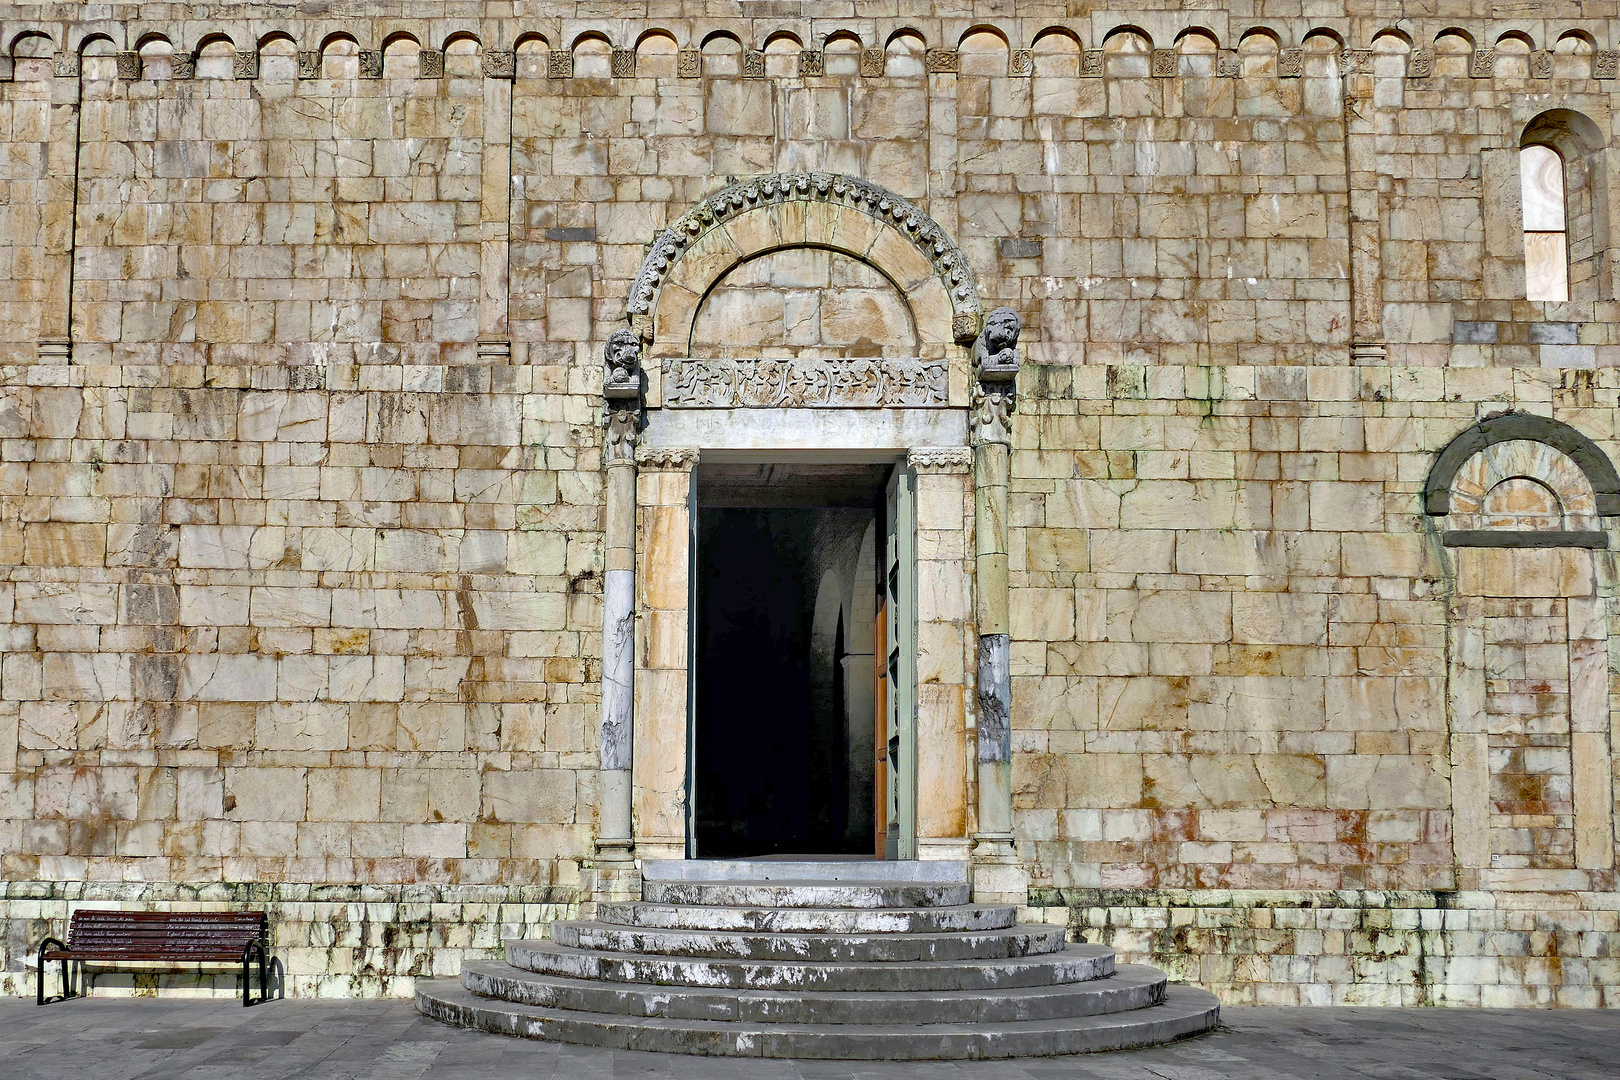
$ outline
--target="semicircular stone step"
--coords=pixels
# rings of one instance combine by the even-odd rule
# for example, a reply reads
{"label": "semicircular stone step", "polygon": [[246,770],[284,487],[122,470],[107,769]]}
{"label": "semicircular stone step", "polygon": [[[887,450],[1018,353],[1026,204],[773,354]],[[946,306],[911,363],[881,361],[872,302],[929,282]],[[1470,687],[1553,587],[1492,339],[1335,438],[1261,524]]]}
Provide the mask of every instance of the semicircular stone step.
{"label": "semicircular stone step", "polygon": [[1002,987],[1055,985],[1106,977],[1114,972],[1114,951],[1097,945],[1070,944],[1060,951],[1044,955],[1003,959],[938,962],[849,963],[676,957],[577,949],[542,940],[507,941],[506,960],[515,967],[550,975],[625,983],[648,983],[670,987],[701,986],[746,989],[824,991],[895,991],[976,990]]}
{"label": "semicircular stone step", "polygon": [[1219,1006],[1213,994],[1187,987],[1170,987],[1161,1004],[1126,1012],[1069,1018],[976,1025],[809,1025],[640,1017],[551,1009],[481,997],[450,980],[418,980],[416,999],[419,1012],[449,1023],[509,1035],[637,1051],[753,1057],[876,1060],[980,1059],[1069,1054],[1157,1044],[1211,1030],[1219,1021]]}
{"label": "semicircular stone step", "polygon": [[1161,1002],[1167,985],[1164,973],[1146,966],[1121,965],[1107,978],[1054,986],[1005,988],[985,991],[944,991],[909,993],[766,991],[608,983],[535,974],[497,961],[464,963],[461,984],[478,995],[530,1006],[628,1016],[802,1024],[958,1024],[1003,1023],[1105,1014],[1149,1007]]}
{"label": "semicircular stone step", "polygon": [[937,934],[851,934],[744,933],[706,930],[663,930],[613,926],[598,922],[556,920],[551,924],[551,939],[559,945],[597,951],[683,957],[856,963],[931,962],[1009,958],[1049,954],[1062,950],[1066,937],[1062,926],[1024,925],[1002,930]]}
{"label": "semicircular stone step", "polygon": [[1007,929],[1016,922],[1016,910],[1013,906],[978,905],[920,908],[787,908],[710,906],[632,902],[600,903],[596,921],[609,924],[671,930],[706,930],[772,933],[868,934],[873,933],[951,933]]}
{"label": "semicircular stone step", "polygon": [[812,908],[915,908],[965,905],[970,901],[970,886],[962,882],[883,882],[833,883],[825,881],[671,881],[643,881],[643,901],[665,904],[748,907]]}

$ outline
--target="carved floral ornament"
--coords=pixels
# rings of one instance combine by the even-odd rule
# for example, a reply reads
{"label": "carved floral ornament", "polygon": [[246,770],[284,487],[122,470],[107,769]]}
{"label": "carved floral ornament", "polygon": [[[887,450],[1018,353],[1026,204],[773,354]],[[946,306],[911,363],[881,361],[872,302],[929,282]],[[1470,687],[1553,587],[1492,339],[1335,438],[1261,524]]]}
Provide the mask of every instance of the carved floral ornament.
{"label": "carved floral ornament", "polygon": [[928,214],[909,201],[871,182],[837,174],[815,172],[772,174],[732,184],[709,197],[659,234],[632,285],[627,309],[632,325],[639,328],[643,338],[650,338],[650,316],[656,307],[658,293],[674,266],[689,248],[713,229],[746,212],[771,204],[797,201],[834,203],[852,208],[887,225],[906,237],[930,262],[948,294],[953,311],[952,332],[957,342],[971,342],[978,334],[982,308],[974,275],[955,244]]}

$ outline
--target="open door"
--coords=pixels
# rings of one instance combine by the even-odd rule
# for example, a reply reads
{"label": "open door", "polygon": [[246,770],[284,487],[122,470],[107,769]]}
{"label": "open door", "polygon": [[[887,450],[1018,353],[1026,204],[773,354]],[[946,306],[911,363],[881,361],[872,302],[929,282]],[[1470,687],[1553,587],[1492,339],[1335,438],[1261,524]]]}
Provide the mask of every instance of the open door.
{"label": "open door", "polygon": [[[886,542],[881,519],[895,517],[894,464],[888,463],[715,462],[700,464],[694,472],[687,669],[687,858],[805,857],[882,858],[890,834],[910,836],[908,796],[905,827],[871,796],[886,767],[873,740],[877,665],[896,648],[910,650],[910,630],[897,642],[876,631],[875,611],[890,564],[904,553]],[[911,520],[909,481],[904,488],[905,520]],[[885,664],[885,678],[901,676],[900,668]],[[883,720],[884,758],[890,722]],[[900,790],[885,776],[885,790]],[[905,553],[913,543],[907,526]]]}
{"label": "open door", "polygon": [[887,859],[914,859],[916,855],[915,833],[916,693],[915,680],[916,628],[915,477],[903,464],[895,468],[887,486],[882,572],[879,577],[878,624],[883,648],[877,662],[877,747],[881,764],[877,772],[876,796],[879,802],[877,854]]}

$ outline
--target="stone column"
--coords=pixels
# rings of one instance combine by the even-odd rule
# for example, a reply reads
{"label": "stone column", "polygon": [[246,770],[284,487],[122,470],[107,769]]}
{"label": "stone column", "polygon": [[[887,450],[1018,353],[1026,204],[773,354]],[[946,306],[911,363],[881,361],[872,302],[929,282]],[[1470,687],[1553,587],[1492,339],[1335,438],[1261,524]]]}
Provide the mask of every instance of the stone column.
{"label": "stone column", "polygon": [[689,669],[688,649],[692,471],[698,460],[697,449],[642,447],[637,450],[638,555],[642,571],[636,578],[638,613],[634,704],[636,720],[633,780],[634,833],[637,856],[646,859],[684,859],[686,850],[686,800]]}
{"label": "stone column", "polygon": [[1021,326],[1018,315],[1006,307],[991,311],[973,348],[975,382],[971,420],[974,463],[976,559],[977,695],[978,825],[973,852],[975,899],[980,902],[1025,903],[1028,882],[1017,861],[1012,832],[1008,574],[1006,527],[1012,415],[1016,406],[1017,342]]}
{"label": "stone column", "polygon": [[57,55],[51,85],[50,129],[43,182],[45,196],[42,211],[43,233],[43,290],[38,345],[39,360],[43,363],[69,363],[72,358],[72,299],[74,279],[77,198],[83,90],[79,55],[66,52]]}
{"label": "stone column", "polygon": [[[489,49],[484,55],[482,130],[479,297],[478,302],[478,355],[482,363],[509,364],[511,357],[509,322],[509,274],[511,191],[511,145],[515,75],[515,54],[509,50]],[[486,42],[499,41],[499,20],[486,21]]]}
{"label": "stone column", "polygon": [[1381,252],[1381,221],[1375,115],[1377,105],[1370,55],[1359,49],[1344,53],[1345,74],[1344,79],[1345,166],[1348,195],[1352,362],[1381,362],[1385,356]]}
{"label": "stone column", "polygon": [[619,330],[610,339],[605,353],[604,384],[607,418],[604,453],[607,474],[604,571],[599,803],[595,874],[592,890],[594,900],[639,899],[639,875],[635,867],[632,819],[632,786],[635,648],[636,444],[643,418],[639,342],[629,331]]}

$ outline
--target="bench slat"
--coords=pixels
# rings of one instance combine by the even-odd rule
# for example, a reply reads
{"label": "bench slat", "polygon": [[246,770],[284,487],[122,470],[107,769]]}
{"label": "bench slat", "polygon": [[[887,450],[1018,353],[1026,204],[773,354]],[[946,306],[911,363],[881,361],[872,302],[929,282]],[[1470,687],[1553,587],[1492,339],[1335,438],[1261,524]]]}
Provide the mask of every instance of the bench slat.
{"label": "bench slat", "polygon": [[264,912],[220,911],[177,912],[82,909],[73,913],[66,948],[47,955],[51,959],[120,960],[235,961],[249,942],[267,937],[267,920]]}

